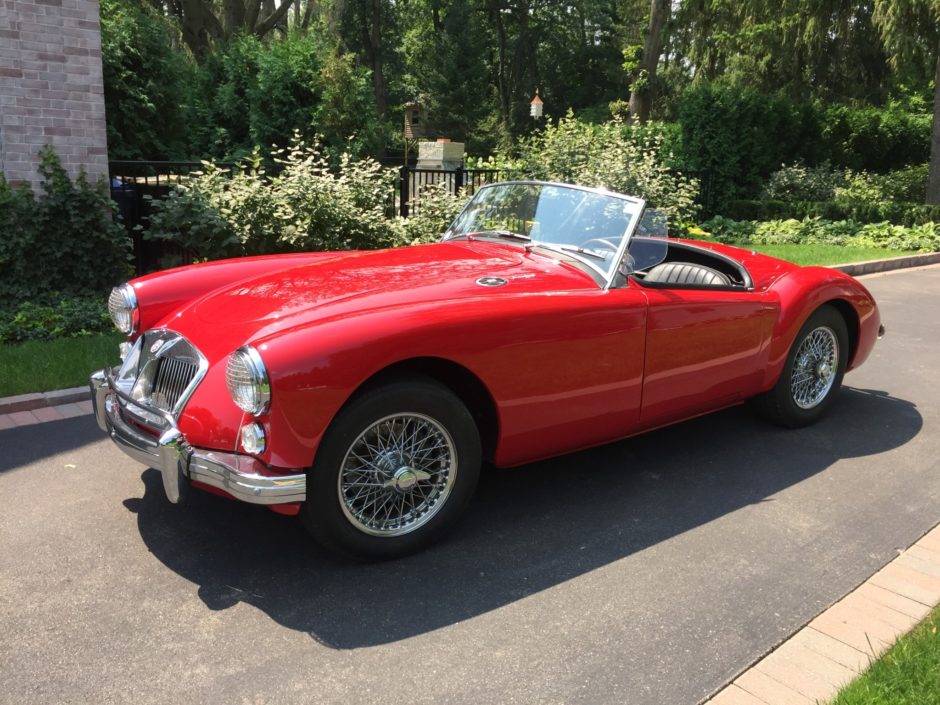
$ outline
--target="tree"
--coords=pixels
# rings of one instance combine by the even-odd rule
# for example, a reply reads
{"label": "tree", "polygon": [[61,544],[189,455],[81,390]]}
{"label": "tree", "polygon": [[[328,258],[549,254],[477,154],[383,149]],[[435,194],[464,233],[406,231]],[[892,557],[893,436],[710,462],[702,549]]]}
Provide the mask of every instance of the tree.
{"label": "tree", "polygon": [[178,18],[182,39],[199,62],[205,59],[213,45],[243,33],[263,38],[277,28],[286,29],[287,14],[295,0],[281,0],[277,6],[274,0],[152,0],[153,4],[169,15]]}
{"label": "tree", "polygon": [[151,7],[127,0],[101,0],[102,57],[109,154],[112,159],[171,159],[184,157],[187,151],[184,109],[190,98],[188,87],[192,80],[193,66],[182,53],[175,50],[172,43],[172,29],[165,17]]}
{"label": "tree", "polygon": [[898,70],[906,69],[921,72],[934,70],[934,99],[930,165],[926,203],[940,206],[940,4],[935,0],[875,0],[875,20],[891,58],[892,65]]}
{"label": "tree", "polygon": [[774,3],[763,0],[684,0],[678,6],[667,52],[686,62],[697,80],[720,80],[770,93],[779,91],[798,101],[816,98],[882,102],[890,85],[886,58],[872,21],[873,0],[780,0]]}
{"label": "tree", "polygon": [[664,41],[664,31],[671,12],[671,0],[651,0],[649,22],[638,63],[638,69],[633,78],[629,106],[631,115],[640,123],[646,123],[649,118],[658,65],[661,57]]}

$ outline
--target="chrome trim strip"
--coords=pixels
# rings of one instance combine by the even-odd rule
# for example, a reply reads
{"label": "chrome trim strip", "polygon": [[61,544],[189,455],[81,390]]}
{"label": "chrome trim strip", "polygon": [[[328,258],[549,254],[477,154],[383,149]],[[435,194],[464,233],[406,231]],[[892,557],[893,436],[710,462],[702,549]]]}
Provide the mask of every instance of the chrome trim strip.
{"label": "chrome trim strip", "polygon": [[178,503],[185,499],[191,481],[197,481],[222,490],[239,500],[249,503],[267,505],[306,501],[306,473],[273,476],[265,474],[265,465],[253,457],[191,447],[176,425],[173,416],[167,412],[161,413],[169,428],[158,438],[147,435],[123,420],[117,399],[139,403],[114,387],[112,371],[106,369],[92,374],[89,381],[97,423],[125,454],[144,465],[155,468],[161,472],[165,491],[170,502]]}

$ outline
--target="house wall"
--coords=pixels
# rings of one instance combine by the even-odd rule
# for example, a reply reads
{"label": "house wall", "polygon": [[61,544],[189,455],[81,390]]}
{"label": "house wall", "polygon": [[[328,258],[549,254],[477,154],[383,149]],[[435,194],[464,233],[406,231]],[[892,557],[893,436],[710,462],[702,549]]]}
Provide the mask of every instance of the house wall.
{"label": "house wall", "polygon": [[0,170],[8,181],[39,186],[37,151],[46,143],[54,148],[73,177],[83,168],[92,180],[107,175],[107,145],[101,57],[101,42],[98,0],[0,0]]}

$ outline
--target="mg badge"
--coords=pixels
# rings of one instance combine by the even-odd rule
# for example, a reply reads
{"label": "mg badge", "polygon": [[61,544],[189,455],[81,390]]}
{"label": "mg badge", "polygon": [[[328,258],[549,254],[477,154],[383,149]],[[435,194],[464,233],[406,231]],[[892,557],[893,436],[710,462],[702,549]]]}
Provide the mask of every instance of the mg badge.
{"label": "mg badge", "polygon": [[162,347],[164,343],[164,339],[157,339],[150,348],[150,354],[156,354],[158,350]]}

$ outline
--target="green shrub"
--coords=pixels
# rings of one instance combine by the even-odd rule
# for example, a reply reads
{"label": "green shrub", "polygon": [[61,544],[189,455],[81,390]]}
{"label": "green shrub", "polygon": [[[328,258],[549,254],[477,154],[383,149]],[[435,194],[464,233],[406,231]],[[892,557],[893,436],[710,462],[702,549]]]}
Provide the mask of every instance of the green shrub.
{"label": "green shrub", "polygon": [[270,154],[280,171],[273,175],[267,172],[257,151],[234,170],[220,169],[209,161],[202,172],[190,175],[163,200],[154,202],[147,238],[170,240],[192,251],[197,257],[210,259],[264,253],[380,248],[427,240],[441,234],[466,199],[448,195],[442,187],[424,189],[417,216],[409,220],[386,215],[394,190],[395,170],[384,168],[372,159],[357,160],[347,154],[331,160],[316,143],[308,144],[296,134],[290,147]]}
{"label": "green shrub", "polygon": [[884,248],[896,250],[921,251],[940,251],[940,224],[930,222],[909,227],[887,223],[860,223],[850,220],[831,221],[816,217],[812,218],[759,221],[737,221],[722,217],[714,217],[695,231],[699,236],[708,236],[719,242],[738,244],[819,244]]}
{"label": "green shrub", "polygon": [[836,201],[847,203],[908,202],[922,204],[925,199],[930,164],[922,164],[882,174],[876,174],[846,170],[844,177],[844,183],[835,189],[834,196]]}
{"label": "green shrub", "polygon": [[[885,172],[921,162],[930,151],[932,116],[929,112],[912,112],[903,105],[893,103],[885,107],[859,107],[832,104],[818,107],[821,143],[819,155],[842,167],[875,172]],[[801,156],[812,158],[805,152],[800,152]]]}
{"label": "green shrub", "polygon": [[707,175],[707,202],[703,203],[706,213],[713,213],[718,205],[742,198],[752,198],[758,195],[766,178],[783,163],[814,152],[818,143],[818,118],[810,106],[801,106],[781,97],[765,95],[753,90],[708,84],[688,90],[683,99],[680,112],[682,159],[686,169]]}
{"label": "green shrub", "polygon": [[810,167],[800,163],[783,167],[772,174],[764,186],[761,195],[761,200],[774,200],[787,202],[800,201],[828,201],[833,199],[837,188],[845,184],[845,176],[842,170],[833,169],[827,161],[817,167]]}
{"label": "green shrub", "polygon": [[[681,127],[680,162],[685,170],[700,174],[704,184],[702,204],[707,215],[716,212],[731,201],[758,197],[768,177],[785,163],[802,162],[810,167],[828,162],[836,169],[850,169],[881,173],[921,163],[929,151],[932,115],[928,112],[917,112],[897,103],[879,108],[817,103],[797,103],[782,97],[766,95],[750,89],[717,84],[703,84],[685,92],[678,117]],[[778,200],[828,200],[831,196],[820,198],[821,193],[802,192],[788,195],[778,191],[767,195]],[[903,200],[920,201],[924,199],[907,196]],[[820,183],[821,191],[827,190],[827,184]]]}
{"label": "green shrub", "polygon": [[192,99],[190,87],[195,69],[173,45],[169,21],[149,4],[130,0],[102,0],[100,9],[102,58],[109,158],[114,159],[183,159],[188,151],[185,124],[185,111]]}
{"label": "green shrub", "polygon": [[0,226],[4,235],[0,240],[0,302],[6,306],[16,306],[25,301],[46,302],[62,294],[67,297],[104,292],[129,276],[131,249],[125,229],[113,219],[114,205],[108,194],[107,185],[103,179],[96,185],[89,183],[83,173],[72,183],[52,149],[47,146],[40,150],[42,191],[38,197],[26,189],[13,190],[0,177]]}
{"label": "green shrub", "polygon": [[529,178],[603,187],[644,198],[653,206],[667,213],[672,224],[691,223],[697,209],[695,201],[700,187],[697,180],[683,175],[668,165],[672,157],[664,151],[665,131],[654,124],[634,127],[615,119],[601,124],[587,123],[577,119],[570,113],[555,124],[549,122],[543,131],[521,142],[516,169]]}
{"label": "green shrub", "polygon": [[193,152],[202,155],[209,154],[226,161],[237,160],[250,154],[254,145],[287,147],[296,131],[309,140],[318,135],[325,151],[336,156],[344,152],[360,155],[378,150],[381,146],[377,115],[368,71],[356,64],[352,54],[339,55],[311,34],[291,34],[267,44],[253,36],[239,35],[210,54],[198,72],[199,92],[194,107]]}
{"label": "green shrub", "polygon": [[414,244],[423,244],[437,241],[447,228],[454,220],[468,200],[467,194],[453,195],[445,182],[423,187],[417,198],[418,206],[415,213],[406,219],[401,219],[401,224],[407,235],[407,240]]}
{"label": "green shrub", "polygon": [[931,222],[940,223],[940,206],[936,206],[902,202],[866,202],[860,201],[846,202],[828,201],[816,202],[810,201],[739,200],[731,202],[722,209],[722,216],[736,220],[766,220],[814,217],[819,217],[828,220],[851,220],[862,223],[890,222],[898,225],[911,226]]}
{"label": "green shrub", "polygon": [[[105,295],[87,297],[64,298],[48,303],[40,303],[32,301],[23,302],[19,306],[10,308],[4,307],[0,308],[0,344],[16,343],[31,340],[44,340],[63,337],[75,337],[114,330],[108,313]],[[47,298],[54,299],[54,294]]]}

